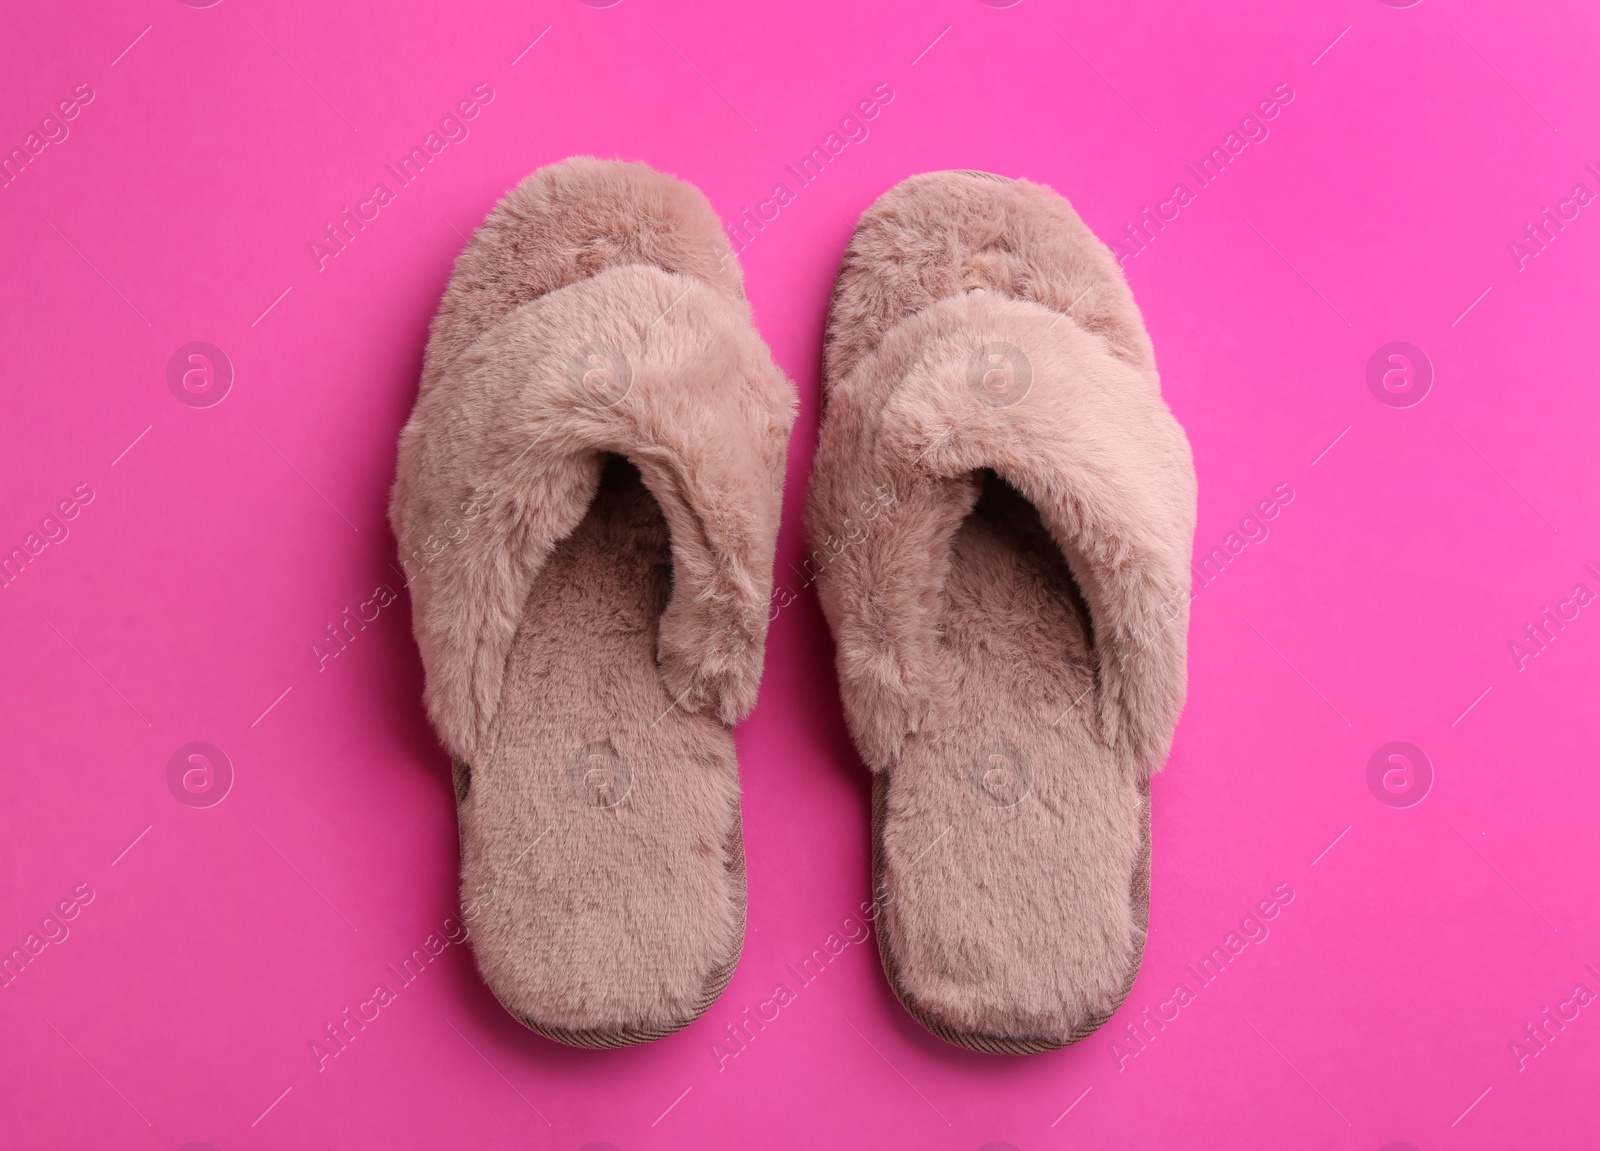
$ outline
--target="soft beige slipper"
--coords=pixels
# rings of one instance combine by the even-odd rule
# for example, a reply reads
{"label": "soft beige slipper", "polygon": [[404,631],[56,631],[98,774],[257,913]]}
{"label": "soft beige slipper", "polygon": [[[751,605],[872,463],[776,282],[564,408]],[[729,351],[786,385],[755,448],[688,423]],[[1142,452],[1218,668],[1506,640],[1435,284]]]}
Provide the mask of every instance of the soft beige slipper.
{"label": "soft beige slipper", "polygon": [[808,532],[852,735],[874,776],[873,853],[881,959],[901,1003],[933,1034],[983,1052],[1030,1053],[1060,1047],[1091,1033],[1121,1004],[1136,974],[1147,931],[1150,863],[1149,775],[1163,764],[1184,697],[1189,573],[1197,489],[1187,439],[1161,399],[1151,345],[1118,266],[1062,198],[1042,186],[966,171],[917,176],[893,188],[864,214],[845,256],[827,327],[824,412],[808,510]]}
{"label": "soft beige slipper", "polygon": [[429,715],[456,763],[464,906],[480,971],[502,1004],[526,1026],[566,1044],[608,1048],[661,1037],[701,1015],[728,982],[742,945],[746,893],[737,765],[730,727],[753,707],[761,670],[793,391],[754,330],[738,266],[713,211],[696,189],[642,166],[575,158],[530,175],[498,205],[459,259],[432,327],[417,405],[401,437],[391,516],[410,587]]}

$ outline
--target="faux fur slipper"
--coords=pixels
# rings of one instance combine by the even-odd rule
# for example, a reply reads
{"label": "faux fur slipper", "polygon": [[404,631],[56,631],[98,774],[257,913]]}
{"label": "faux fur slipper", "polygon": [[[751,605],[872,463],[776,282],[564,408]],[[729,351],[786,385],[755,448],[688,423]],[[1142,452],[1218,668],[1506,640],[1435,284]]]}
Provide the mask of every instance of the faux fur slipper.
{"label": "faux fur slipper", "polygon": [[753,328],[738,266],[709,203],[692,187],[642,166],[578,158],[524,179],[493,211],[457,262],[430,332],[418,401],[402,436],[390,513],[412,595],[414,630],[426,668],[426,709],[455,762],[465,914],[481,974],[508,1011],[534,1031],[572,1046],[615,1047],[665,1036],[699,1017],[728,983],[742,945],[747,897],[733,725],[753,707],[761,672],[785,459],[796,395]]}
{"label": "faux fur slipper", "polygon": [[900,1001],[929,1031],[964,1048],[1020,1054],[1057,1048],[1090,1034],[1118,1007],[1135,978],[1148,927],[1150,776],[1164,762],[1184,697],[1188,588],[1197,489],[1187,439],[1161,399],[1151,344],[1114,260],[1061,197],[1041,186],[980,173],[946,172],[913,177],[891,190],[865,213],[846,252],[827,324],[825,406],[807,513],[821,600],[834,637],[848,725],[873,777],[873,862],[881,960]]}

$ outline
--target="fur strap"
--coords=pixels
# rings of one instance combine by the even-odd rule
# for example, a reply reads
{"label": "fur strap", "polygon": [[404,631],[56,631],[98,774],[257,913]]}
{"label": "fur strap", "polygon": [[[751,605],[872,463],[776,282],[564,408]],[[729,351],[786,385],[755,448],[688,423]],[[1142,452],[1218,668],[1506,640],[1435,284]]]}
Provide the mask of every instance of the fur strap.
{"label": "fur strap", "polygon": [[[977,292],[936,302],[897,324],[832,390],[821,433],[808,524],[812,545],[833,540],[818,589],[837,642],[840,677],[852,728],[873,769],[886,767],[921,724],[939,681],[937,619],[952,537],[978,497],[975,471],[990,467],[1029,500],[1066,559],[1090,609],[1096,666],[1094,709],[1099,735],[1136,772],[1149,773],[1164,761],[1185,693],[1185,658],[1196,491],[1189,445],[1159,394],[1155,373],[1116,355],[1103,337],[1038,304]],[[862,510],[874,503],[883,510],[861,531]]]}
{"label": "fur strap", "polygon": [[423,394],[400,439],[401,466],[390,509],[413,599],[414,629],[424,659],[429,713],[452,753],[470,764],[493,725],[511,644],[543,566],[557,543],[577,528],[593,499],[606,453],[622,454],[636,465],[669,524],[674,586],[660,625],[658,659],[666,691],[683,708],[734,723],[753,706],[761,670],[788,435],[794,416],[794,392],[752,327],[747,304],[701,280],[641,265],[615,267],[524,304],[476,339]]}

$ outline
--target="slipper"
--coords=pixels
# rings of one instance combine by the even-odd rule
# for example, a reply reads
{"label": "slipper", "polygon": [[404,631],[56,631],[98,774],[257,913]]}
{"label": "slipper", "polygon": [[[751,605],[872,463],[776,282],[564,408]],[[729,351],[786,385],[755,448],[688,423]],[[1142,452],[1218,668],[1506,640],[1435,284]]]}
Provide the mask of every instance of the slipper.
{"label": "slipper", "polygon": [[733,725],[753,707],[760,677],[794,390],[753,328],[739,268],[711,206],[693,187],[642,166],[579,158],[536,171],[499,203],[457,262],[430,333],[417,405],[402,434],[390,514],[412,596],[414,632],[425,664],[427,712],[453,758],[461,840],[463,907],[481,975],[510,1014],[541,1035],[579,1047],[616,1047],[665,1036],[699,1017],[727,984],[742,946],[747,896]]}
{"label": "slipper", "polygon": [[828,320],[824,373],[825,406],[806,522],[822,605],[836,642],[839,679],[851,733],[873,776],[873,862],[880,956],[899,1000],[928,1031],[964,1048],[1019,1054],[1059,1048],[1092,1032],[1116,1010],[1136,976],[1148,925],[1150,774],[1164,762],[1182,704],[1196,487],[1188,441],[1160,397],[1151,344],[1118,266],[1063,199],[1045,187],[981,173],[945,172],[913,177],[888,192],[864,214],[844,257]]}

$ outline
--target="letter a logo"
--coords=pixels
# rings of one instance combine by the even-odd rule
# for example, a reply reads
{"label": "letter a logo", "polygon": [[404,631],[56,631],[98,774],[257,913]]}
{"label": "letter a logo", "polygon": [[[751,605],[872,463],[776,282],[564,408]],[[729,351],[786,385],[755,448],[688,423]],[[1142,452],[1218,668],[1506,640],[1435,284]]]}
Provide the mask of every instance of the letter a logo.
{"label": "letter a logo", "polygon": [[197,408],[211,407],[222,401],[230,391],[234,378],[233,366],[228,356],[216,345],[202,341],[193,341],[176,349],[168,361],[166,378],[170,391],[177,400],[187,406]]}
{"label": "letter a logo", "polygon": [[186,391],[198,395],[202,395],[210,391],[214,385],[214,370],[211,360],[203,354],[196,352],[188,356],[189,369],[182,375],[182,384]]}
{"label": "letter a logo", "polygon": [[1366,374],[1369,390],[1385,407],[1406,408],[1420,403],[1431,389],[1434,373],[1430,358],[1416,345],[1405,342],[1392,342],[1377,349],[1369,358]]}
{"label": "letter a logo", "polygon": [[1382,385],[1388,391],[1394,393],[1407,393],[1415,386],[1414,374],[1412,362],[1404,355],[1392,352],[1388,358],[1390,368],[1382,375]]}
{"label": "letter a logo", "polygon": [[1388,792],[1400,795],[1410,792],[1414,784],[1414,768],[1412,762],[1403,754],[1397,752],[1388,755],[1388,762],[1392,765],[1400,765],[1385,772],[1382,779],[1383,788]]}

